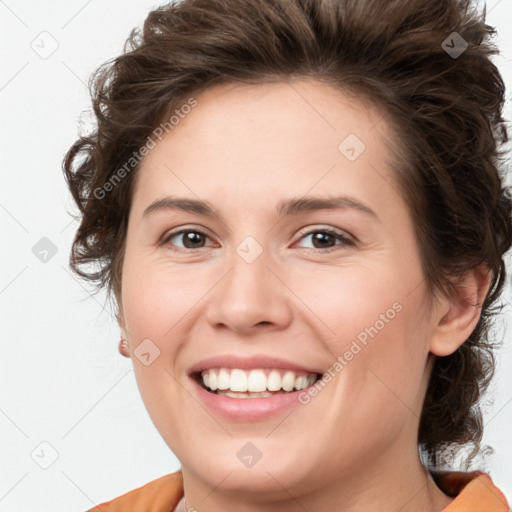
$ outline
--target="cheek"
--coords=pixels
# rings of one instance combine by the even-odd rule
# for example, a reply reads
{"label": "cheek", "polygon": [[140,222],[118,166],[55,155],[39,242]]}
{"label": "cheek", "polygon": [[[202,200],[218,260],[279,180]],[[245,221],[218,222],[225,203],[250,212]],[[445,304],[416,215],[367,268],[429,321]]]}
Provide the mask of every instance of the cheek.
{"label": "cheek", "polygon": [[[123,282],[122,293],[123,307],[127,327],[130,333],[137,338],[144,337],[153,337],[161,340],[174,338],[180,331],[185,323],[186,315],[191,312],[204,294],[207,287],[206,277],[198,272],[185,272],[178,266],[173,266],[160,261],[152,261],[127,255],[123,270]],[[165,343],[166,347],[173,344]]]}
{"label": "cheek", "polygon": [[[187,434],[179,430],[179,419],[186,411],[184,404],[180,402],[181,390],[176,378],[177,373],[176,362],[179,358],[180,351],[187,338],[187,316],[196,301],[194,289],[195,281],[183,279],[183,275],[171,269],[164,270],[157,262],[150,263],[127,253],[124,265],[122,295],[124,318],[130,339],[133,366],[139,391],[149,415],[158,431],[162,433],[166,439],[180,439],[180,435]],[[150,352],[149,362],[139,355],[144,352]]]}
{"label": "cheek", "polygon": [[328,329],[324,342],[332,357],[331,370],[335,376],[332,382],[339,396],[339,404],[356,404],[362,420],[370,418],[386,403],[389,407],[384,412],[394,424],[393,413],[408,414],[408,408],[416,408],[428,353],[429,328],[423,286],[410,293],[416,275],[402,276],[398,270],[388,267],[385,269],[339,269],[310,277],[299,290],[308,306]]}
{"label": "cheek", "polygon": [[303,300],[307,308],[300,308],[305,311],[309,310],[328,330],[325,338],[328,343],[333,343],[333,348],[341,350],[345,348],[347,341],[358,338],[362,342],[373,333],[385,330],[400,316],[399,310],[403,309],[403,294],[399,285],[400,280],[390,275],[389,269],[380,267],[359,266],[349,264],[341,266],[327,266],[299,277],[289,276],[289,280],[293,285],[294,292]]}
{"label": "cheek", "polygon": [[124,318],[130,342],[133,364],[139,390],[153,421],[158,422],[158,415],[162,408],[160,403],[165,393],[175,394],[177,385],[173,377],[176,373],[175,365],[181,346],[187,335],[185,331],[186,323],[182,320],[191,308],[195,293],[189,289],[192,283],[181,282],[176,272],[164,272],[158,264],[150,264],[127,251],[123,271],[122,299]]}

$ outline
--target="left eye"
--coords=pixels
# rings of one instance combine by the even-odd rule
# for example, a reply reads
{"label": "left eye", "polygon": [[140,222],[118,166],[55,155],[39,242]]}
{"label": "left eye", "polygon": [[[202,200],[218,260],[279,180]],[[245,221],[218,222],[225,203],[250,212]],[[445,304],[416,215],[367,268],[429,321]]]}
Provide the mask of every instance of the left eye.
{"label": "left eye", "polygon": [[[306,239],[308,237],[312,236],[313,244],[319,244],[321,247],[313,247],[316,249],[331,249],[336,246],[335,241],[339,241],[340,243],[336,245],[347,245],[353,246],[354,242],[349,238],[342,233],[331,229],[324,228],[310,231],[302,234],[303,235],[300,240]],[[330,245],[333,241],[335,245]]]}

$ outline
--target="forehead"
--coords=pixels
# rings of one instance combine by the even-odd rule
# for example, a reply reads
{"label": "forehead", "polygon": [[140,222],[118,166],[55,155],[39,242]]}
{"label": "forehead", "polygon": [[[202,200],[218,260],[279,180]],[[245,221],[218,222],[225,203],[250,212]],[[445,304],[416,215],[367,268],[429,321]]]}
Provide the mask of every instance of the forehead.
{"label": "forehead", "polygon": [[[384,121],[384,114],[375,102],[371,102],[366,98],[312,79],[256,84],[252,85],[235,83],[217,85],[205,90],[196,97],[197,106],[188,114],[180,117],[179,123],[171,131],[178,136],[193,133],[206,143],[210,141],[216,144],[231,144],[245,138],[243,148],[254,147],[256,142],[264,141],[267,147],[291,147],[293,141],[297,141],[297,137],[301,137],[301,144],[322,142],[326,145],[337,145],[339,138],[351,133],[367,139],[380,135],[390,135],[390,129]],[[232,135],[234,139],[226,139],[226,134]],[[255,141],[248,136],[258,136]]]}
{"label": "forehead", "polygon": [[382,112],[368,101],[314,80],[253,84],[225,84],[212,87],[192,98],[197,103],[186,111],[143,160],[138,175],[134,202],[147,202],[162,192],[161,188],[168,188],[177,193],[205,197],[216,195],[219,200],[233,198],[233,193],[243,200],[260,195],[270,200],[273,195],[303,195],[314,187],[314,192],[331,193],[333,188],[346,187],[355,193],[360,192],[366,175],[366,188],[382,191],[383,176],[390,173],[388,144],[394,136]]}

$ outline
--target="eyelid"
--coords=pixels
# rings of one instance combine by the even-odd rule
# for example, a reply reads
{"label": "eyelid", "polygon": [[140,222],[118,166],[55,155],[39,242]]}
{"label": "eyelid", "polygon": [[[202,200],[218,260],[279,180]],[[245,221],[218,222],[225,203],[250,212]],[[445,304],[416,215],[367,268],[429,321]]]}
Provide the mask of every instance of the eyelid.
{"label": "eyelid", "polygon": [[[351,234],[341,229],[323,225],[315,225],[299,229],[296,240],[291,244],[294,245],[307,236],[320,232],[331,234],[332,236],[339,237],[338,240],[342,243],[326,249],[306,248],[317,252],[329,252],[330,250],[334,250],[341,245],[356,245],[357,241]],[[161,243],[164,245],[168,243],[171,238],[187,232],[195,232],[200,234],[213,241],[211,236],[202,228],[194,226],[188,226],[186,225],[167,232],[163,234]],[[198,251],[206,247],[199,247],[201,248],[189,249],[175,249],[179,251],[183,250],[189,252]]]}
{"label": "eyelid", "polygon": [[[196,232],[201,234],[212,241],[212,237],[202,228],[199,228],[195,226],[183,226],[181,227],[175,229],[177,230],[172,230],[165,232],[161,239],[161,243],[164,245],[168,243],[170,239],[185,232]],[[199,248],[195,249],[184,249],[190,251],[199,250],[204,248]]]}
{"label": "eyelid", "polygon": [[299,235],[297,239],[294,243],[300,240],[306,236],[319,232],[326,232],[331,234],[334,236],[338,236],[343,239],[346,243],[350,243],[354,245],[357,243],[357,239],[349,233],[347,231],[329,226],[317,225],[319,226],[308,226],[307,228],[303,228],[299,231]]}

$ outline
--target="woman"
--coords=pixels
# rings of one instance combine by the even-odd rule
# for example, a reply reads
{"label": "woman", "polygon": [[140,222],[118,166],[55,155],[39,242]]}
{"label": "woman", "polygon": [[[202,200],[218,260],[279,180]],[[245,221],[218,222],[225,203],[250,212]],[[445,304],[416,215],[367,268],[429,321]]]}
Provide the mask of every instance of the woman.
{"label": "woman", "polygon": [[[508,140],[501,113],[504,100],[504,81],[488,57],[497,51],[489,41],[493,31],[467,1],[293,0],[185,0],[150,12],[142,32],[133,31],[124,54],[97,70],[92,89],[97,131],[76,141],[64,163],[66,179],[83,216],[70,256],[73,270],[114,294],[121,334],[120,353],[132,359],[140,394],[158,431],[181,463],[181,469],[97,507],[97,511],[295,511],[508,511],[505,497],[486,473],[446,471],[459,448],[469,448],[469,458],[478,453],[482,430],[478,400],[491,379],[493,360],[489,323],[505,279],[504,255],[512,243],[511,202],[502,189],[499,146]],[[83,265],[99,263],[96,272]]]}

